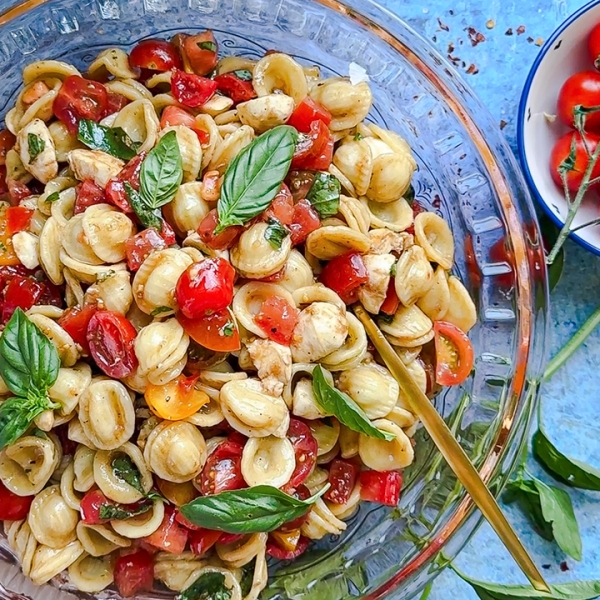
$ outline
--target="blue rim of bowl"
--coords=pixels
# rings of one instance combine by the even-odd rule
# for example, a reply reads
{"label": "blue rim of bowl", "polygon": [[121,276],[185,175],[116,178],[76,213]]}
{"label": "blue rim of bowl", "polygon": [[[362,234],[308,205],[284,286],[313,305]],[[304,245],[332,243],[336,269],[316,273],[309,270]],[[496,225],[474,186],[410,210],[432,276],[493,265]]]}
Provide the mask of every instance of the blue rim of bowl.
{"label": "blue rim of bowl", "polygon": [[[573,22],[577,20],[587,12],[600,4],[600,0],[592,0],[567,18],[553,33],[543,46],[535,60],[528,74],[519,104],[517,128],[517,139],[518,157],[528,184],[538,202],[550,218],[560,229],[565,224],[552,210],[539,191],[532,176],[525,154],[524,131],[527,103],[532,84],[540,65],[557,40]],[[596,255],[600,256],[600,246],[596,246],[587,241],[573,231],[568,236],[581,246]]]}

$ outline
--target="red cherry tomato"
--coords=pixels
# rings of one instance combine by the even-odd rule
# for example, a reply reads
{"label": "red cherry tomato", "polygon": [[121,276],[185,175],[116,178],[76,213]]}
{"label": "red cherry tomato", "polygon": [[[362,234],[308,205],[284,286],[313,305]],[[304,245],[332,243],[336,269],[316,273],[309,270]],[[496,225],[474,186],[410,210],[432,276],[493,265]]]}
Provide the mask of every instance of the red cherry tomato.
{"label": "red cherry tomato", "polygon": [[389,284],[387,293],[386,298],[379,311],[387,315],[395,315],[398,309],[400,302],[396,292],[395,285],[395,278],[392,277]]}
{"label": "red cherry tomato", "polygon": [[180,70],[174,70],[171,78],[172,94],[179,103],[192,108],[197,108],[205,104],[214,94],[217,88],[217,84],[212,80],[196,75],[187,73]]}
{"label": "red cherry tomato", "polygon": [[[581,185],[585,173],[589,164],[589,157],[584,143],[579,132],[574,131],[566,134],[557,141],[551,153],[550,166],[551,174],[556,184],[562,189],[563,185],[561,174],[561,165],[565,165],[568,169],[565,173],[568,189],[573,192],[577,191]],[[600,140],[600,135],[592,133],[586,133],[586,139],[590,153],[593,154]],[[597,178],[600,174],[600,162],[598,162],[594,168],[592,174],[592,178]],[[575,159],[573,164],[569,165],[572,152],[573,144],[575,152]]]}
{"label": "red cherry tomato", "polygon": [[193,264],[181,275],[177,283],[175,293],[178,306],[184,316],[190,319],[198,319],[204,317],[208,311],[217,312],[227,308],[233,300],[233,286],[236,273],[232,265],[225,259],[217,257],[205,259],[201,262]]}
{"label": "red cherry tomato", "polygon": [[[558,116],[565,125],[573,126],[574,122],[574,115],[575,107],[579,105],[589,108],[600,106],[600,72],[589,70],[572,75],[563,85],[559,93],[558,102]],[[600,112],[595,112],[587,115],[585,121],[585,127],[586,131],[591,131],[600,132]]]}
{"label": "red cherry tomato", "polygon": [[100,518],[100,509],[104,506],[116,504],[111,501],[99,490],[92,490],[85,494],[80,503],[80,512],[82,521],[87,524],[92,525],[104,524],[108,520]]}
{"label": "red cherry tomato", "polygon": [[376,472],[378,471],[362,471],[359,477],[361,488],[360,496],[363,501],[374,502],[388,506],[396,506],[399,500],[402,487],[402,475],[396,471]]}
{"label": "red cherry tomato", "polygon": [[297,203],[306,198],[314,182],[315,177],[315,173],[311,171],[291,171],[286,179],[287,184],[292,194],[293,200]]}
{"label": "red cherry tomato", "polygon": [[71,75],[65,79],[54,101],[53,108],[54,115],[65,124],[72,134],[77,134],[79,120],[88,119],[98,122],[106,115],[108,107],[108,95],[106,87],[101,83],[89,80],[76,75]]}
{"label": "red cherry tomato", "polygon": [[197,319],[189,319],[179,312],[177,318],[179,322],[190,337],[197,343],[205,348],[218,352],[235,352],[241,348],[240,338],[238,329],[232,316],[228,309],[225,309]]}
{"label": "red cherry tomato", "polygon": [[202,556],[219,541],[223,532],[200,528],[199,528],[189,532],[190,549],[195,555]]}
{"label": "red cherry tomato", "polygon": [[130,271],[137,271],[146,259],[153,251],[165,249],[167,245],[160,233],[154,228],[148,228],[129,238],[126,242],[126,252],[128,267]]}
{"label": "red cherry tomato", "polygon": [[589,55],[594,65],[598,69],[600,69],[600,23],[594,27],[590,33],[588,39],[588,47]]}
{"label": "red cherry tomato", "polygon": [[34,210],[19,206],[12,206],[7,208],[5,213],[6,219],[6,225],[8,234],[12,236],[16,233],[27,230],[31,222],[32,217],[34,213]]}
{"label": "red cherry tomato", "polygon": [[130,213],[134,212],[130,205],[127,192],[124,184],[127,182],[134,190],[139,191],[141,166],[146,154],[142,152],[130,160],[116,177],[110,180],[107,185],[105,191],[108,202],[113,204],[126,213]]}
{"label": "red cherry tomato", "polygon": [[169,71],[172,69],[182,67],[182,61],[178,50],[174,44],[165,40],[156,39],[142,40],[132,50],[129,57],[129,63],[132,68],[138,68],[161,72]]}
{"label": "red cherry tomato", "polygon": [[356,301],[356,294],[360,286],[368,281],[368,273],[363,261],[361,255],[355,252],[351,252],[335,258],[328,263],[323,270],[319,279],[323,284],[336,292],[342,299],[345,303],[350,304]]}
{"label": "red cherry tomato", "polygon": [[159,529],[149,536],[142,538],[144,542],[161,550],[175,554],[180,554],[185,550],[188,539],[188,531],[176,521],[177,510],[170,506],[166,506],[163,520]]}
{"label": "red cherry tomato", "polygon": [[339,459],[337,459],[332,462],[329,472],[329,482],[331,486],[325,495],[325,499],[337,504],[344,504],[348,501],[356,483],[359,473],[359,467],[351,462]]}
{"label": "red cherry tomato", "polygon": [[111,115],[118,112],[128,104],[130,100],[124,96],[120,94],[108,91],[108,102],[105,116]]}
{"label": "red cherry tomato", "polygon": [[234,245],[244,229],[240,226],[232,226],[227,228],[216,236],[214,232],[218,224],[218,217],[216,209],[212,209],[200,224],[197,231],[203,242],[213,249],[220,250],[229,249]]}
{"label": "red cherry tomato", "polygon": [[300,135],[292,163],[291,168],[297,170],[301,170],[326,171],[330,166],[333,158],[334,140],[327,125],[321,120],[317,120],[312,122],[309,133]]}
{"label": "red cherry tomato", "polygon": [[9,130],[3,129],[5,130],[0,130],[0,165],[5,165],[7,152],[13,148],[16,142],[16,137]]}
{"label": "red cherry tomato", "polygon": [[278,560],[292,560],[298,557],[304,553],[308,547],[309,543],[309,539],[303,536],[300,537],[296,547],[293,551],[282,549],[270,535],[267,542],[266,551],[268,555]]}
{"label": "red cherry tomato", "polygon": [[134,372],[138,363],[134,350],[134,341],[137,333],[130,321],[120,314],[110,311],[98,311],[92,317],[88,325],[87,336],[91,355],[100,369],[108,376],[114,378],[126,377]]}
{"label": "red cherry tomato", "polygon": [[115,584],[120,595],[125,598],[130,597],[137,596],[141,593],[151,591],[154,584],[154,562],[153,557],[147,550],[141,549],[135,552],[118,557],[115,562],[114,569],[114,578]]}
{"label": "red cherry tomato", "polygon": [[296,128],[299,132],[306,133],[310,133],[312,123],[318,120],[322,121],[328,127],[332,120],[332,116],[330,112],[311,98],[308,95],[297,107],[287,123],[289,125]]}
{"label": "red cherry tomato", "polygon": [[446,386],[458,385],[468,378],[472,370],[474,362],[474,353],[472,345],[466,334],[454,324],[442,321],[434,322],[436,358],[436,381],[439,385]]}
{"label": "red cherry tomato", "polygon": [[183,125],[193,130],[199,138],[201,145],[205,145],[209,143],[210,139],[210,135],[208,133],[197,127],[195,116],[189,112],[177,106],[168,106],[163,111],[160,123],[161,129],[172,126]]}
{"label": "red cherry tomato", "polygon": [[72,338],[75,342],[81,346],[86,355],[90,354],[89,344],[87,338],[87,334],[89,323],[92,317],[98,310],[96,306],[77,307],[69,308],[57,322]]}
{"label": "red cherry tomato", "polygon": [[[283,524],[279,529],[281,532],[290,532],[301,528],[308,519],[310,510],[303,515],[293,520]],[[299,500],[306,500],[311,497],[311,493],[307,486],[303,484],[299,484],[294,490],[282,490]],[[316,463],[316,456],[315,461]]]}
{"label": "red cherry tomato", "polygon": [[8,192],[11,205],[14,206],[18,205],[20,202],[22,200],[33,195],[31,190],[29,189],[27,185],[19,181],[14,180],[7,177],[6,180],[6,185],[8,189]]}
{"label": "red cherry tomato", "polygon": [[252,75],[249,71],[241,70],[219,75],[213,79],[217,84],[217,89],[225,95],[232,99],[235,105],[248,101],[257,97],[256,91],[254,89],[252,81]]}
{"label": "red cherry tomato", "polygon": [[21,520],[27,518],[31,504],[35,496],[19,496],[7,489],[0,480],[0,520],[13,521]]}
{"label": "red cherry tomato", "polygon": [[291,192],[285,183],[283,183],[280,190],[269,207],[264,213],[264,219],[274,218],[284,225],[288,226],[292,224],[294,213],[294,204]]}
{"label": "red cherry tomato", "polygon": [[199,488],[202,495],[211,495],[226,491],[236,490],[248,487],[241,473],[241,461],[243,449],[242,445],[230,440],[227,440],[218,446],[209,456],[201,473],[198,477]]}
{"label": "red cherry tomato", "polygon": [[88,179],[78,186],[74,214],[78,214],[82,213],[90,206],[98,204],[102,204],[107,202],[105,191],[91,180]]}
{"label": "red cherry tomato", "polygon": [[296,466],[289,483],[291,487],[296,488],[305,482],[313,469],[317,459],[318,444],[311,431],[308,425],[299,419],[291,418],[287,436],[295,449]]}
{"label": "red cherry tomato", "polygon": [[33,306],[41,303],[44,292],[44,284],[38,281],[33,277],[17,275],[9,280],[3,292],[2,313],[2,323],[6,323],[11,317],[16,309],[20,308],[24,311],[28,310]]}
{"label": "red cherry tomato", "polygon": [[291,240],[293,245],[303,244],[310,233],[316,230],[322,225],[318,214],[312,206],[309,201],[304,199],[297,203],[294,207],[292,222],[289,227],[291,234]]}
{"label": "red cherry tomato", "polygon": [[186,36],[182,37],[181,47],[184,57],[184,61],[195,74],[203,76],[207,75],[216,68],[218,57],[218,46],[214,35],[212,31],[208,30],[199,34],[192,36]]}
{"label": "red cherry tomato", "polygon": [[278,296],[271,296],[264,301],[254,319],[255,323],[264,331],[268,338],[280,344],[286,345],[290,345],[293,333],[298,321],[298,310],[289,304],[285,299]]}

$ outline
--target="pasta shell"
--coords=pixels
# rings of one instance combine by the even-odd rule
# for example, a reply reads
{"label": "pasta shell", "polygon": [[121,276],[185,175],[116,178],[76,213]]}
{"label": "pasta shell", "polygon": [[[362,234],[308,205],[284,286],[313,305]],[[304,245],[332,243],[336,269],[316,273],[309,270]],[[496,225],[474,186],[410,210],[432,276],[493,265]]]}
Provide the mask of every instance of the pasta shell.
{"label": "pasta shell", "polygon": [[32,176],[25,167],[19,153],[13,148],[6,153],[5,164],[6,167],[7,179],[10,179],[27,184],[32,180]]}
{"label": "pasta shell", "polygon": [[59,325],[53,320],[41,314],[31,314],[29,318],[31,322],[38,326],[39,329],[48,337],[55,347],[57,351],[63,367],[73,367],[81,355],[79,348],[70,335]]}
{"label": "pasta shell", "polygon": [[441,217],[434,213],[428,212],[418,214],[415,218],[414,226],[417,243],[422,247],[427,257],[430,261],[438,264],[445,270],[450,270],[454,263],[454,239],[448,223]]}
{"label": "pasta shell", "polygon": [[137,152],[149,152],[157,143],[160,126],[156,111],[151,101],[146,99],[140,99],[132,102],[120,110],[113,124],[113,127],[121,127],[133,141],[140,144]]}
{"label": "pasta shell", "polygon": [[83,148],[82,144],[78,141],[76,137],[70,133],[65,124],[60,121],[56,121],[49,124],[48,129],[54,145],[56,154],[56,158],[58,162],[67,162],[69,152],[79,148]]}
{"label": "pasta shell", "polygon": [[414,426],[417,422],[415,415],[411,412],[397,405],[386,417],[386,419],[394,423],[399,427],[405,430]]}
{"label": "pasta shell", "polygon": [[311,420],[308,424],[312,434],[318,445],[317,457],[321,457],[331,452],[335,447],[338,442],[340,433],[340,424],[337,420],[332,418],[327,422],[323,420]]}
{"label": "pasta shell", "polygon": [[237,109],[238,117],[242,124],[250,126],[258,133],[263,133],[270,129],[286,123],[289,119],[294,111],[295,106],[294,99],[281,93],[263,96],[238,104]]}
{"label": "pasta shell", "polygon": [[79,511],[80,509],[80,502],[83,495],[78,493],[74,488],[74,477],[75,479],[73,462],[71,460],[61,475],[60,484],[60,489],[62,497],[68,506],[74,510]]}
{"label": "pasta shell", "polygon": [[80,445],[77,449],[73,458],[73,486],[76,491],[83,492],[87,492],[93,487],[95,483],[93,467],[96,451]]}
{"label": "pasta shell", "polygon": [[84,554],[68,568],[69,579],[75,586],[79,590],[86,593],[98,593],[113,583],[113,562],[111,558],[107,557],[94,557],[87,554]]}
{"label": "pasta shell", "polygon": [[364,140],[360,140],[342,144],[335,153],[333,158],[333,162],[339,169],[350,181],[353,185],[357,195],[361,196],[365,195],[369,187],[373,170],[373,159],[370,147]]}
{"label": "pasta shell", "polygon": [[202,111],[202,112],[211,116],[214,117],[227,111],[230,110],[234,103],[232,99],[226,96],[216,94],[198,109]]}
{"label": "pasta shell", "polygon": [[78,512],[69,507],[61,495],[59,486],[52,486],[45,489],[37,495],[32,502],[28,516],[28,522],[33,535],[39,543],[55,549],[61,549],[76,540],[75,529],[79,520]]}
{"label": "pasta shell", "polygon": [[394,423],[386,419],[380,419],[373,422],[373,425],[382,431],[392,434],[396,437],[391,441],[387,441],[367,436],[363,434],[359,434],[359,455],[364,465],[373,470],[383,472],[391,470],[402,469],[411,465],[414,459],[414,451],[410,440],[403,430]]}
{"label": "pasta shell", "polygon": [[262,58],[254,67],[253,85],[259,97],[277,93],[281,93],[292,97],[297,106],[308,95],[308,83],[302,66],[287,54],[279,53],[273,53]]}
{"label": "pasta shell", "polygon": [[361,253],[366,253],[370,247],[370,241],[367,235],[344,226],[324,226],[310,233],[306,241],[306,248],[312,255],[322,260],[331,260],[336,257],[349,252],[353,251]]}
{"label": "pasta shell", "polygon": [[358,441],[359,433],[354,431],[343,425],[341,425],[339,438],[340,452],[342,458],[347,459],[352,458],[358,455]]}
{"label": "pasta shell", "polygon": [[366,194],[369,199],[377,202],[384,203],[393,202],[399,200],[407,191],[410,185],[413,174],[416,168],[414,162],[404,155],[394,153],[390,154],[383,154],[373,160],[373,172],[370,184]]}
{"label": "pasta shell", "polygon": [[338,519],[331,511],[320,497],[313,506],[312,510],[309,513],[307,521],[303,524],[301,530],[303,535],[311,539],[317,540],[324,538],[327,534],[336,535],[340,535],[347,527],[346,523]]}
{"label": "pasta shell", "polygon": [[106,276],[101,278],[86,291],[86,297],[90,302],[94,302],[106,309],[124,315],[128,313],[133,301],[133,294],[129,271],[112,271]]}
{"label": "pasta shell", "polygon": [[182,159],[183,173],[183,182],[194,182],[197,178],[200,172],[202,163],[202,148],[197,134],[190,128],[182,125],[167,127],[160,132],[159,139],[171,131],[176,131],[176,137]]}
{"label": "pasta shell", "polygon": [[239,569],[252,561],[259,553],[264,553],[268,536],[266,533],[257,533],[245,537],[238,541],[228,544],[217,543],[215,546],[218,558],[229,568],[234,569]]}
{"label": "pasta shell", "polygon": [[214,119],[210,115],[202,114],[196,115],[196,128],[207,133],[209,137],[208,143],[202,146],[203,153],[202,160],[202,171],[206,170],[210,164],[216,148],[223,140]]}
{"label": "pasta shell", "polygon": [[343,172],[338,169],[336,165],[332,162],[328,170],[328,172],[339,180],[341,184],[342,189],[349,195],[354,198],[359,197],[353,185]]}
{"label": "pasta shell", "polygon": [[279,438],[272,436],[258,438],[250,438],[244,446],[241,463],[241,471],[245,481],[251,487],[259,485],[269,485],[280,488],[288,483],[294,472],[296,464],[294,447],[288,438]]}
{"label": "pasta shell", "polygon": [[[216,398],[211,398],[210,402],[206,404],[196,413],[187,419],[186,421],[198,427],[203,428],[213,427],[223,422],[224,418],[218,400],[219,393],[216,391]],[[205,386],[197,386],[199,389],[208,393],[209,389]]]}
{"label": "pasta shell", "polygon": [[395,289],[401,303],[405,306],[410,306],[425,295],[432,288],[434,277],[433,269],[423,250],[420,246],[415,245],[404,252],[400,257],[397,264],[395,282]]}
{"label": "pasta shell", "polygon": [[362,257],[368,276],[368,280],[358,289],[358,296],[365,309],[372,314],[378,314],[386,298],[391,278],[391,270],[397,259],[392,254],[366,254]]}
{"label": "pasta shell", "polygon": [[130,67],[127,53],[118,48],[108,48],[100,53],[90,65],[88,69],[88,74],[91,79],[96,79],[102,81],[111,76],[122,79],[136,79],[138,75]]}
{"label": "pasta shell", "polygon": [[183,232],[196,231],[204,218],[210,212],[210,206],[202,199],[202,183],[194,181],[180,186],[171,204],[172,213],[175,224],[179,230]]}
{"label": "pasta shell", "polygon": [[432,285],[428,292],[417,301],[417,305],[432,321],[441,320],[445,316],[449,309],[450,305],[450,291],[448,283],[448,276],[442,267],[438,266],[435,271]]}
{"label": "pasta shell", "polygon": [[212,171],[217,171],[222,175],[231,161],[238,155],[241,150],[252,142],[255,136],[252,128],[248,126],[243,126],[229,134],[216,146],[211,160],[208,169]]}
{"label": "pasta shell", "polygon": [[[230,131],[234,131],[242,125],[239,119],[237,109],[233,109],[215,116],[214,117],[215,124],[219,127],[230,125],[235,127]],[[221,129],[218,130],[222,131]]]}
{"label": "pasta shell", "polygon": [[57,379],[48,392],[49,396],[53,401],[61,404],[60,414],[65,415],[69,414],[75,410],[78,405],[79,399],[81,394],[91,382],[92,378],[92,374],[90,366],[86,363],[82,362],[78,362],[72,368],[60,368]]}
{"label": "pasta shell", "polygon": [[[292,411],[294,415],[311,420],[322,418],[330,415],[326,414],[317,403],[313,390],[312,379],[312,374],[317,364],[297,363],[292,365],[292,376],[290,382],[284,387],[283,397],[286,404]],[[333,377],[329,371],[324,371],[325,378],[331,386],[334,384]]]}
{"label": "pasta shell", "polygon": [[107,89],[111,92],[119,94],[131,101],[132,103],[141,100],[146,100],[153,101],[152,93],[141,83],[133,79],[115,79],[104,84]]}
{"label": "pasta shell", "polygon": [[7,521],[4,525],[4,529],[9,547],[14,553],[21,566],[23,573],[27,578],[30,574],[33,557],[38,545],[32,533],[26,520],[22,521]]}
{"label": "pasta shell", "polygon": [[184,584],[183,589],[186,589],[196,582],[199,578],[208,573],[218,573],[224,576],[224,585],[228,590],[229,595],[228,600],[242,600],[242,593],[239,582],[230,570],[217,566],[210,565],[201,567],[192,572],[188,579]]}
{"label": "pasta shell", "polygon": [[348,326],[348,335],[343,345],[337,350],[321,359],[322,365],[327,369],[333,371],[344,371],[356,367],[364,358],[367,352],[368,341],[364,326],[352,313],[346,312],[346,319]]}
{"label": "pasta shell", "polygon": [[463,332],[468,333],[475,325],[477,321],[477,313],[475,305],[468,291],[460,280],[454,276],[450,276],[448,280],[448,284],[450,299],[448,311],[444,315],[443,319],[459,327]]}
{"label": "pasta shell", "polygon": [[344,219],[349,228],[367,235],[370,228],[371,215],[368,209],[358,200],[354,198],[342,195],[340,199],[339,213]]}
{"label": "pasta shell", "polygon": [[334,291],[320,283],[316,283],[309,286],[299,288],[293,292],[293,300],[298,308],[309,305],[315,302],[324,302],[332,304],[339,308],[342,312],[346,312],[346,305]]}
{"label": "pasta shell", "polygon": [[228,56],[220,59],[217,65],[217,74],[219,75],[239,70],[247,70],[253,73],[257,61],[240,56]]}
{"label": "pasta shell", "polygon": [[79,558],[83,553],[83,548],[79,541],[73,541],[64,547],[59,549],[55,549],[41,545],[37,548],[33,557],[31,571],[29,577],[35,585],[41,586],[60,573],[65,570]]}
{"label": "pasta shell", "polygon": [[155,578],[161,580],[171,591],[180,592],[184,590],[184,586],[192,574],[206,565],[206,561],[200,560],[198,556],[194,555],[189,556],[174,555],[170,553],[160,553],[155,557],[154,570],[154,574]]}
{"label": "pasta shell", "polygon": [[312,285],[314,282],[314,275],[311,267],[302,254],[297,249],[292,249],[285,264],[283,276],[277,283],[291,293],[300,288]]}
{"label": "pasta shell", "polygon": [[158,530],[163,521],[165,513],[164,504],[160,499],[154,502],[151,510],[136,516],[123,520],[115,520],[111,521],[111,525],[117,534],[129,539],[138,539],[149,536]]}
{"label": "pasta shell", "polygon": [[72,259],[91,265],[102,265],[104,261],[97,256],[89,244],[83,229],[83,221],[84,215],[80,214],[70,219],[62,231],[61,235],[63,248]]}
{"label": "pasta shell", "polygon": [[134,224],[130,218],[115,208],[105,204],[97,204],[86,209],[82,216],[81,222],[83,231],[91,249],[100,260],[106,263],[117,263],[126,259],[125,242],[134,235],[136,231]]}
{"label": "pasta shell", "polygon": [[88,525],[81,520],[77,526],[77,536],[85,551],[89,555],[98,557],[105,556],[120,548],[126,548],[131,545],[131,541],[124,537],[115,533],[109,525]]}
{"label": "pasta shell", "polygon": [[[77,193],[76,188],[71,186],[63,190],[59,194],[59,198],[52,203],[50,207],[50,215],[55,218],[60,227],[64,227],[73,216]],[[51,182],[47,186],[49,189],[53,182]],[[73,181],[77,181],[70,178]]]}
{"label": "pasta shell", "polygon": [[381,203],[372,201],[365,198],[362,201],[368,208],[371,218],[371,226],[375,228],[385,228],[395,232],[402,232],[409,228],[413,223],[413,211],[411,207],[404,198],[388,203]]}
{"label": "pasta shell", "polygon": [[22,74],[24,85],[28,85],[36,81],[51,78],[57,78],[63,80],[72,75],[82,75],[76,67],[66,62],[55,60],[43,60],[33,62],[24,67]]}
{"label": "pasta shell", "polygon": [[122,263],[107,265],[103,264],[99,265],[92,265],[73,259],[66,251],[60,250],[60,260],[67,269],[81,282],[89,284],[95,283],[97,279],[109,275],[111,271],[119,271],[127,269],[127,263]]}
{"label": "pasta shell", "polygon": [[372,94],[368,84],[364,82],[353,85],[348,78],[330,78],[322,81],[311,89],[310,96],[329,111],[333,118],[330,124],[331,131],[339,131],[355,127],[366,118],[371,108],[373,100]]}
{"label": "pasta shell", "polygon": [[433,323],[417,306],[413,305],[410,307],[405,307],[401,306],[396,313],[391,323],[386,323],[384,320],[379,322],[380,328],[392,338],[399,345],[406,347],[410,347],[414,345],[423,345],[417,341],[433,333]]}

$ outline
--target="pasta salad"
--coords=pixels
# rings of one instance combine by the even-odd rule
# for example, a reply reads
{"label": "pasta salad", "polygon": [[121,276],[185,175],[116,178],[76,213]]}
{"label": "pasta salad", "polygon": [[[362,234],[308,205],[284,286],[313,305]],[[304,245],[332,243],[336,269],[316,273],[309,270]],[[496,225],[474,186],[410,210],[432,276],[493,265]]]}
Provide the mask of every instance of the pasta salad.
{"label": "pasta salad", "polygon": [[364,328],[349,307],[358,301],[373,315],[423,391],[432,396],[441,386],[461,384],[471,373],[474,352],[467,336],[477,319],[474,303],[462,282],[452,274],[455,241],[446,221],[411,198],[411,179],[417,164],[402,137],[366,121],[373,102],[368,81],[340,77],[322,78],[318,68],[304,66],[286,54],[271,51],[258,61],[232,56],[219,59],[216,38],[209,32],[141,42],[129,53],[114,47],[100,53],[83,76],[73,65],[57,60],[37,61],[23,69],[23,86],[0,134],[0,320],[0,515],[8,542],[26,575],[39,586],[58,576],[83,592],[96,593],[114,584],[123,598],[165,585],[182,599],[256,600],[267,583],[267,557],[290,561],[305,552],[311,540],[341,534],[362,500],[396,507],[402,490],[402,471],[413,462],[416,421],[398,384],[369,345]]}

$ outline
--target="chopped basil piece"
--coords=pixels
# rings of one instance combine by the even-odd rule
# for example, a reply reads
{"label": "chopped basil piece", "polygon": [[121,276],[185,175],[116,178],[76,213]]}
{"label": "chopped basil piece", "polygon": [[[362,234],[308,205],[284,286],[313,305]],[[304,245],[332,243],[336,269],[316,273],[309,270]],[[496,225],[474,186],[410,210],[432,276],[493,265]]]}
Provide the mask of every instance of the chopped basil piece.
{"label": "chopped basil piece", "polygon": [[160,306],[155,309],[151,312],[151,316],[153,316],[154,317],[164,313],[171,312],[173,311],[173,309],[167,306]]}
{"label": "chopped basil piece", "polygon": [[60,193],[57,191],[51,194],[46,198],[45,202],[50,203],[52,203],[56,201],[60,198]]}
{"label": "chopped basil piece", "polygon": [[252,72],[248,70],[244,69],[243,70],[239,70],[233,71],[233,74],[239,79],[243,81],[252,81],[253,77]]}
{"label": "chopped basil piece", "polygon": [[153,505],[149,503],[147,504],[140,504],[134,509],[127,508],[127,505],[121,505],[105,504],[100,506],[99,511],[99,518],[105,520],[125,520],[138,515],[148,512],[152,509]]}
{"label": "chopped basil piece", "polygon": [[227,323],[221,328],[220,332],[222,336],[231,337],[233,336],[235,329],[235,323],[231,319],[227,321]]}
{"label": "chopped basil piece", "polygon": [[205,41],[201,42],[197,43],[198,48],[202,50],[206,50],[212,52],[216,52],[217,50],[217,46],[215,42],[209,41]]}
{"label": "chopped basil piece", "polygon": [[334,216],[338,212],[339,208],[341,189],[341,185],[338,179],[329,173],[325,172],[318,172],[308,193],[307,199],[322,218]]}
{"label": "chopped basil piece", "polygon": [[283,241],[289,234],[288,229],[278,220],[271,217],[268,221],[268,226],[264,234],[265,238],[275,250],[281,249]]}
{"label": "chopped basil piece", "polygon": [[41,137],[36,135],[32,133],[28,133],[28,141],[29,163],[31,163],[44,151],[45,147],[45,142]]}

